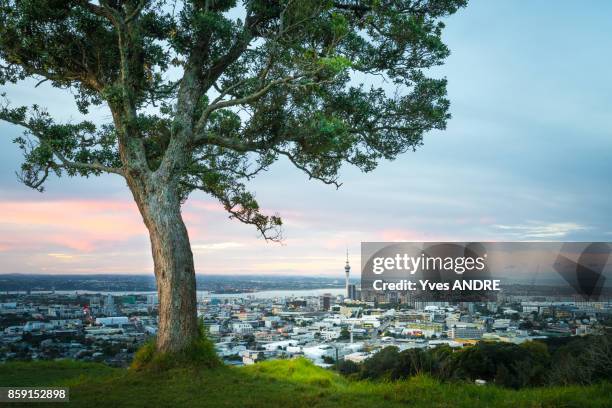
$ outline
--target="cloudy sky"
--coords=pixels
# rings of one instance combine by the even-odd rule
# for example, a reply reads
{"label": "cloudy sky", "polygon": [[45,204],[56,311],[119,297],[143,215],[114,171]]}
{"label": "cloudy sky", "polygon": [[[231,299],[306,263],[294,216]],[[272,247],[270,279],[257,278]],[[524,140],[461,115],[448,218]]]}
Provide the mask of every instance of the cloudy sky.
{"label": "cloudy sky", "polygon": [[[563,240],[612,241],[612,81],[610,77],[612,34],[609,23],[612,13],[612,2],[599,1],[586,7],[578,2],[504,1],[472,0],[470,6],[448,20],[444,38],[452,51],[445,66],[435,72],[448,78],[452,117],[446,131],[427,134],[423,147],[384,164],[368,175],[347,167],[343,172],[341,190],[312,181],[283,161],[252,183],[262,207],[285,217],[284,244],[265,243],[251,227],[229,220],[219,204],[202,193],[193,195],[183,210],[189,228],[198,273],[326,275],[342,275],[345,249],[349,249],[353,265],[358,265],[360,241],[414,241]],[[20,134],[20,129],[0,122],[0,273],[153,273],[147,232],[124,184],[116,175],[90,179],[52,179],[43,195],[18,183],[14,173],[20,165],[20,152],[10,141]],[[14,104],[38,103],[62,119],[79,120],[72,96],[29,83],[4,89]],[[109,120],[106,110],[92,111],[92,120]]]}

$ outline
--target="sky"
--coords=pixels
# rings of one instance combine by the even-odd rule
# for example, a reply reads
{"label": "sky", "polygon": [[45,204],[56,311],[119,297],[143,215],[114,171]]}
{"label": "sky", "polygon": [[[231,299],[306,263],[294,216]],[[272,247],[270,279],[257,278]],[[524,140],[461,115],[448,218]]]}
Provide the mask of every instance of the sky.
{"label": "sky", "polygon": [[[612,2],[592,2],[588,8],[578,2],[472,0],[467,8],[446,20],[444,39],[453,53],[434,75],[447,77],[452,117],[446,130],[427,133],[423,147],[382,164],[372,173],[364,174],[347,166],[341,173],[342,188],[338,189],[312,180],[283,160],[249,184],[265,211],[283,216],[285,238],[282,244],[265,242],[252,227],[231,220],[216,201],[202,193],[193,194],[183,209],[193,249],[197,274],[257,274],[342,276],[347,248],[354,272],[358,267],[361,241],[612,241],[612,122],[609,110],[612,105],[612,81],[610,77],[612,33]],[[21,160],[19,148],[10,141],[21,133],[20,128],[0,122],[0,273],[38,273],[61,274],[108,273],[153,274],[148,234],[124,182],[114,174],[91,179],[67,178],[51,180],[42,194],[21,185],[15,175]],[[14,105],[38,103],[59,118],[76,121],[80,118],[72,96],[42,84],[38,89],[30,82],[2,88]],[[110,120],[107,111],[93,109],[90,120]]]}

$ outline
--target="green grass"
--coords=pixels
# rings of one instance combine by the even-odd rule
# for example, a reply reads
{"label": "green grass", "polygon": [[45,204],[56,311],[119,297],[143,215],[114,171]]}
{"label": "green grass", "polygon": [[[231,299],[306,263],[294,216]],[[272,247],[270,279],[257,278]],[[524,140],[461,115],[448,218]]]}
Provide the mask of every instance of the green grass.
{"label": "green grass", "polygon": [[[408,380],[393,382],[350,381],[333,372],[316,367],[304,359],[270,361],[247,367],[221,367],[204,369],[176,368],[166,371],[139,371],[111,368],[98,364],[87,364],[67,361],[57,362],[9,363],[0,366],[0,386],[70,386],[70,405],[88,407],[237,407],[335,407],[369,408],[380,407],[612,407],[612,385],[607,383],[594,386],[543,388],[514,391],[491,386],[479,386],[468,384],[441,383],[428,377],[414,377]],[[32,404],[37,407],[45,405]]]}

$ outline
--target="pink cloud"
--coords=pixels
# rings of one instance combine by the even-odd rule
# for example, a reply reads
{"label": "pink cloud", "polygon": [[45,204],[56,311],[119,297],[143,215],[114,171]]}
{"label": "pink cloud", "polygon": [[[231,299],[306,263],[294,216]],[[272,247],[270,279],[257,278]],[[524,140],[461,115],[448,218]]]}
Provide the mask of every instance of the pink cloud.
{"label": "pink cloud", "polygon": [[3,247],[20,248],[55,246],[86,252],[94,250],[96,246],[123,241],[140,236],[146,236],[146,229],[134,203],[117,200],[72,200],[50,201],[40,201],[20,201],[0,202],[0,232],[5,237],[2,243]]}
{"label": "pink cloud", "polygon": [[222,205],[218,202],[210,200],[194,199],[189,199],[186,204],[185,207],[188,211],[196,213],[199,210],[205,210],[207,213],[212,211],[217,212],[225,211]]}

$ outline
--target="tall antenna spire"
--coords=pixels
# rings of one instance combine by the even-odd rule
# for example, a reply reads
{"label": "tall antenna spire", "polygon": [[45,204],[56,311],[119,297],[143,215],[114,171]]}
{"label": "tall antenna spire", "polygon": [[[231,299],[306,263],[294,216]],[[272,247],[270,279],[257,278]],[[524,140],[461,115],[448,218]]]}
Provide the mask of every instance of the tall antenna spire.
{"label": "tall antenna spire", "polygon": [[345,270],[345,296],[350,299],[349,282],[349,277],[351,266],[350,268],[348,254],[348,249],[347,247],[346,254],[346,264],[344,268]]}

